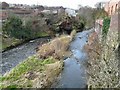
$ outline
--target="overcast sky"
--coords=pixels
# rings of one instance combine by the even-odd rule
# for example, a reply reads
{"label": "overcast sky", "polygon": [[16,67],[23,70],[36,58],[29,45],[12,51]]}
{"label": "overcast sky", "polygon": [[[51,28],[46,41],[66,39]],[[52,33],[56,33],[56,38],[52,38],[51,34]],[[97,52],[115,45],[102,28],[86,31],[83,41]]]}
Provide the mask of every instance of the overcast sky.
{"label": "overcast sky", "polygon": [[78,5],[86,6],[87,5],[93,7],[94,7],[94,6],[97,2],[104,1],[105,2],[106,1],[110,1],[108,0],[0,0],[0,2],[4,1],[8,3],[14,3],[19,4],[17,3],[22,4],[30,4],[28,5],[36,4],[41,5],[54,6],[62,6],[70,8],[77,9],[78,7]]}

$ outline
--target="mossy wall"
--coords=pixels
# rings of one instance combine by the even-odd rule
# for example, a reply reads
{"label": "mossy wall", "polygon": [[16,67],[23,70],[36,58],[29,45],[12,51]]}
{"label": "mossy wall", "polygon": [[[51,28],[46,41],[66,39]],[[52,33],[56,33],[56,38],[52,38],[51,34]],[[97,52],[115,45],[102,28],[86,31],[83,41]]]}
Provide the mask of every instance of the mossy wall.
{"label": "mossy wall", "polygon": [[[107,36],[105,40],[100,42],[99,39],[95,40],[96,39],[96,37],[92,43],[92,46],[88,45],[86,46],[88,47],[87,50],[89,50],[88,55],[89,55],[88,66],[87,64],[88,68],[88,87],[89,89],[98,88],[120,88],[119,75],[119,71],[120,65],[119,60],[120,60],[118,56],[119,56],[119,49],[120,41],[118,37],[119,37],[120,28],[118,28],[119,24],[118,20],[120,20],[120,17],[117,13],[115,16],[114,14],[111,18],[110,28],[107,34]],[[97,53],[100,49],[101,52]],[[93,50],[89,48],[92,47],[93,49]],[[97,56],[99,57],[96,57]]]}

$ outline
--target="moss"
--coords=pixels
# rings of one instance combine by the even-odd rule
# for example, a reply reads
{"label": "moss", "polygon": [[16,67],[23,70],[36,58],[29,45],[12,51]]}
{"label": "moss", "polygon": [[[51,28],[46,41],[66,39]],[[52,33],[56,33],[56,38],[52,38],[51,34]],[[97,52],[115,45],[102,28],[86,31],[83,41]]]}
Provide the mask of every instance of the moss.
{"label": "moss", "polygon": [[36,33],[35,37],[38,37],[49,36],[49,34],[45,32],[39,32],[37,33]]}
{"label": "moss", "polygon": [[7,47],[14,46],[21,43],[22,41],[20,39],[12,38],[6,37],[8,38],[3,37],[2,40],[2,50],[6,49]]}

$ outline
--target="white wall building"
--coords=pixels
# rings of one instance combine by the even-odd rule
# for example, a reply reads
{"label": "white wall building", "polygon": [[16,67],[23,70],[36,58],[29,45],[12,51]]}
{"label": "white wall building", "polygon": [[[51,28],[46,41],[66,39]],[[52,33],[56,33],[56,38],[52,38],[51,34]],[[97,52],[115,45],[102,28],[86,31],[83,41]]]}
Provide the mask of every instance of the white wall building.
{"label": "white wall building", "polygon": [[69,16],[76,16],[76,11],[74,9],[70,9],[68,8],[64,10],[66,11],[64,12],[68,13]]}

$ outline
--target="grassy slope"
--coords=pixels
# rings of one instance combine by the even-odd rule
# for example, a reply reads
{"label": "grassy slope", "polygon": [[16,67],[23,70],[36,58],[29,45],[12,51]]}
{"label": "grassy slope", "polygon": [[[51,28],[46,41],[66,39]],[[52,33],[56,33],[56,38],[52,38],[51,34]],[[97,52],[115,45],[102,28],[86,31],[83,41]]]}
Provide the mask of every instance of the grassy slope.
{"label": "grassy slope", "polygon": [[[21,88],[26,87],[24,88],[29,87],[42,87],[44,86],[37,85],[33,82],[36,82],[36,80],[39,81],[37,80],[41,81],[43,77],[45,80],[48,76],[51,77],[51,75],[53,76],[52,80],[58,73],[59,73],[62,68],[63,63],[62,62],[62,61],[55,60],[53,57],[50,57],[44,60],[41,60],[36,57],[37,56],[33,56],[31,57],[30,57],[26,60],[20,64],[18,65],[14,68],[8,73],[2,77],[0,78],[1,82],[1,83],[0,87],[3,88],[16,88],[23,87]],[[51,73],[53,72],[56,70],[57,68],[57,72],[56,73]],[[51,65],[53,67],[48,67]],[[51,69],[53,71],[51,72],[50,71]],[[51,74],[54,74],[55,75],[53,75]],[[48,73],[49,72],[49,75]]]}
{"label": "grassy slope", "polygon": [[[43,45],[40,47],[38,48],[40,49],[37,53],[37,55],[30,57],[26,60],[20,64],[18,65],[14,68],[8,73],[7,73],[3,76],[0,77],[0,82],[1,80],[0,87],[1,88],[17,88],[21,87],[24,88],[29,87],[40,88],[49,87],[51,83],[55,80],[56,76],[59,74],[62,69],[63,65],[63,60],[61,60],[67,51],[67,47],[68,48],[71,41],[75,33],[74,33],[70,36],[62,36],[59,38],[54,39],[54,40],[47,44]],[[44,55],[44,59],[39,59],[38,57],[42,55],[43,57]],[[52,54],[51,55],[51,51],[54,51],[56,52],[52,52]],[[50,50],[50,46],[52,46],[51,48]],[[56,58],[56,56],[58,57],[60,58]],[[47,47],[49,48],[46,48]]]}
{"label": "grassy slope", "polygon": [[[73,31],[70,36],[68,36],[64,35],[58,38],[56,38],[49,43],[42,45],[39,49],[37,53],[37,55],[32,56],[28,58],[28,59],[23,62],[19,64],[8,73],[7,73],[3,76],[0,77],[0,88],[25,88],[29,87],[38,88],[42,88],[49,87],[53,82],[62,69],[63,65],[63,60],[60,60],[64,58],[62,57],[67,55],[64,54],[67,53],[68,50],[66,49],[68,48],[70,43],[74,37],[76,33],[77,32]],[[44,59],[37,58],[41,56],[44,56]],[[52,51],[56,51],[54,52],[53,52]],[[53,53],[51,54],[51,52]],[[58,57],[60,58],[57,58]]]}
{"label": "grassy slope", "polygon": [[[26,40],[15,39],[17,38],[11,38],[7,37],[7,38],[2,37],[2,50],[4,50],[9,47],[11,46],[15,46],[24,42]],[[43,32],[38,32],[40,33],[37,33],[36,37],[32,37],[35,38],[40,37],[49,36],[47,33]]]}

